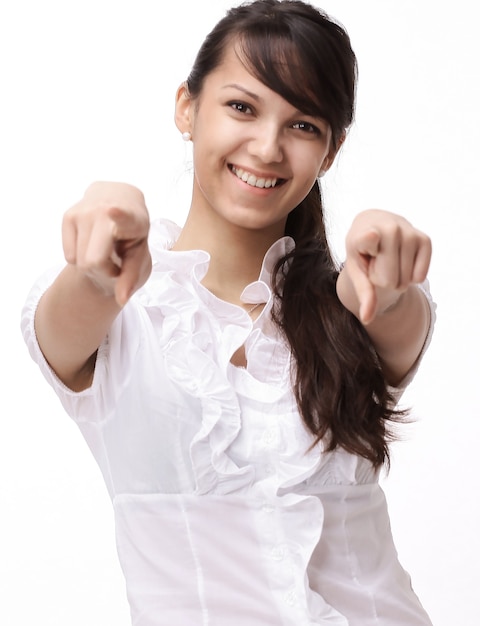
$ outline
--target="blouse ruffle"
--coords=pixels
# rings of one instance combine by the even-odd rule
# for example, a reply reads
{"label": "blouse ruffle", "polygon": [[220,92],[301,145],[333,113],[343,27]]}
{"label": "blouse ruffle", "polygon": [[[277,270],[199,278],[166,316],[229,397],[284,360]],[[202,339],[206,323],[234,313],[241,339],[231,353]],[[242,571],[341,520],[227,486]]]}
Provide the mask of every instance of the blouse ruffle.
{"label": "blouse ruffle", "polygon": [[[305,584],[307,567],[321,534],[323,507],[318,496],[293,494],[292,488],[315,474],[326,459],[318,446],[309,452],[312,439],[299,420],[296,407],[292,403],[290,379],[291,357],[270,317],[274,299],[270,285],[275,262],[293,247],[293,240],[285,236],[267,251],[258,279],[245,288],[240,299],[249,303],[266,302],[262,314],[254,321],[240,308],[217,298],[201,284],[209,265],[209,255],[203,251],[173,252],[169,250],[178,233],[174,225],[164,223],[166,234],[153,241],[164,244],[153,246],[153,270],[149,281],[138,295],[138,302],[162,321],[161,347],[167,376],[185,394],[197,399],[201,406],[201,423],[190,444],[190,456],[195,482],[194,496],[202,496],[200,500],[179,496],[189,507],[189,532],[193,537],[198,530],[191,509],[202,508],[206,517],[211,509],[216,517],[222,517],[222,507],[231,508],[234,501],[238,517],[244,514],[267,536],[259,538],[265,550],[271,585],[280,610],[285,616],[288,612],[296,624],[328,624],[346,626],[346,619]],[[267,444],[275,474],[262,476],[251,452],[257,435],[262,436],[261,414],[275,414],[276,423],[271,430],[272,440]],[[231,356],[241,345],[245,346],[247,368],[238,368],[231,364]],[[162,517],[172,505],[175,511],[178,498],[170,496],[168,503],[162,502]],[[266,511],[276,518],[273,538]],[[126,502],[121,498],[116,500],[116,507],[123,510]],[[315,524],[305,526],[304,519],[315,518]],[[295,540],[286,530],[295,528]],[[203,568],[209,556],[202,556]],[[218,497],[231,496],[226,501]]]}
{"label": "blouse ruffle", "polygon": [[[246,286],[241,299],[248,303],[266,302],[262,314],[253,322],[241,308],[219,299],[200,283],[208,270],[209,255],[203,251],[173,252],[169,250],[178,236],[179,230],[172,222],[162,221],[153,233],[153,268],[151,278],[137,296],[141,306],[161,320],[161,347],[167,376],[182,392],[199,400],[202,408],[201,424],[191,443],[190,453],[195,479],[195,493],[199,495],[208,493],[225,494],[251,490],[258,477],[254,464],[249,462],[251,440],[261,414],[276,414],[269,445],[274,457],[279,494],[306,481],[324,467],[323,478],[326,482],[339,482],[353,484],[360,479],[375,480],[375,475],[368,463],[352,455],[339,453],[324,455],[320,445],[309,451],[313,438],[304,426],[291,393],[291,354],[270,317],[273,301],[271,286],[272,271],[278,259],[292,249],[295,242],[288,236],[274,243],[265,255],[258,280]],[[247,368],[234,367],[230,361],[234,351],[245,344]]]}
{"label": "blouse ruffle", "polygon": [[[174,223],[164,220],[153,223],[150,238],[153,266],[149,280],[126,305],[98,353],[93,387],[77,394],[66,388],[50,369],[37,344],[32,320],[37,302],[56,273],[45,276],[32,291],[24,311],[23,330],[30,352],[59,396],[68,413],[77,420],[105,476],[116,511],[119,553],[131,593],[132,606],[143,604],[138,589],[151,586],[147,579],[152,575],[135,546],[149,517],[175,516],[179,510],[197,510],[216,502],[219,511],[235,502],[239,515],[245,514],[266,535],[259,540],[266,547],[262,553],[271,576],[272,592],[291,617],[291,623],[347,626],[349,621],[308,584],[307,569],[322,535],[326,513],[322,495],[335,485],[344,503],[353,501],[352,486],[365,485],[365,502],[371,501],[370,488],[376,492],[378,476],[369,462],[339,449],[326,454],[320,445],[310,448],[314,438],[303,425],[291,389],[291,353],[270,316],[274,300],[271,288],[272,271],[278,259],[291,250],[295,242],[287,236],[279,240],[267,251],[257,280],[246,287],[240,298],[249,303],[266,302],[263,312],[253,321],[242,308],[218,299],[202,285],[210,259],[206,251],[170,251],[181,230]],[[153,485],[138,491],[133,480],[131,488],[119,490],[108,442],[120,439],[115,433],[115,421],[122,410],[118,405],[133,379],[159,371],[158,386],[173,389],[179,398],[190,398],[199,408],[188,449],[192,484],[176,493],[160,493]],[[244,345],[247,365],[244,369],[231,365],[232,354]],[[155,355],[153,372],[135,368],[146,353]],[[176,417],[164,414],[165,424]],[[194,534],[194,527],[184,529]]]}

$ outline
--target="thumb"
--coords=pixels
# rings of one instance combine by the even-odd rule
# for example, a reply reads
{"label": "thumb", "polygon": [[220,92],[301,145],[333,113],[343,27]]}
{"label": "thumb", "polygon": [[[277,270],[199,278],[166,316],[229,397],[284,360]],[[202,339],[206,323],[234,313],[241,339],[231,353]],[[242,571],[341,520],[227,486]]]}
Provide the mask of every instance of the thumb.
{"label": "thumb", "polygon": [[108,210],[108,214],[114,225],[114,230],[113,234],[116,241],[133,241],[145,238],[148,234],[149,228],[149,218],[148,213],[145,207],[140,207],[133,210],[127,210],[117,207],[112,207]]}

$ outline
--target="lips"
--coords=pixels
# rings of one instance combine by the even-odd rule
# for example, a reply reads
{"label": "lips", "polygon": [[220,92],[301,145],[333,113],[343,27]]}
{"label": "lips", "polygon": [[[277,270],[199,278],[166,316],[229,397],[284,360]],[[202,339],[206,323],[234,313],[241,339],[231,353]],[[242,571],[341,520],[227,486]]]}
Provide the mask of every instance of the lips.
{"label": "lips", "polygon": [[241,180],[249,185],[253,187],[260,188],[272,188],[280,185],[284,183],[285,179],[281,178],[277,178],[262,176],[258,176],[249,171],[233,165],[229,165],[229,169],[234,174]]}

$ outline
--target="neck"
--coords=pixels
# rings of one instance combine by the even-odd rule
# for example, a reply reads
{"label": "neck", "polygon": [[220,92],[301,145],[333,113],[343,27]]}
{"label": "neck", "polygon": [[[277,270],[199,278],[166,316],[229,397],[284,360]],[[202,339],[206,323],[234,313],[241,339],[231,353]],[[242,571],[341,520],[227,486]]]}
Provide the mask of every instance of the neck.
{"label": "neck", "polygon": [[220,220],[213,226],[209,224],[206,228],[204,220],[196,219],[193,214],[189,214],[180,236],[173,249],[178,251],[185,250],[199,249],[207,251],[211,258],[208,271],[202,282],[204,286],[221,299],[240,305],[240,296],[244,288],[253,281],[257,280],[265,254],[270,247],[284,233],[280,232],[250,230],[228,224]]}

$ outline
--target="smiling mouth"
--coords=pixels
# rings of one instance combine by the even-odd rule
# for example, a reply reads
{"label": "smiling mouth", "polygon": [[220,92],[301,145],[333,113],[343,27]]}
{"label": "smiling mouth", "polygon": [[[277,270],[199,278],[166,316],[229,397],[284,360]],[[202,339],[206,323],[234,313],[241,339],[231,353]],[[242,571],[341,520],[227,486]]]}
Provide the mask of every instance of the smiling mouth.
{"label": "smiling mouth", "polygon": [[282,178],[272,178],[258,177],[253,174],[252,173],[237,167],[233,165],[228,165],[230,171],[234,174],[241,180],[249,185],[253,187],[260,188],[271,188],[282,185],[287,180]]}

